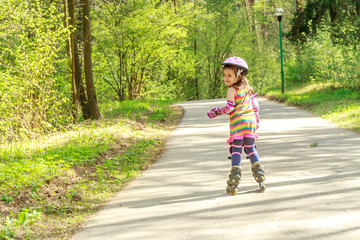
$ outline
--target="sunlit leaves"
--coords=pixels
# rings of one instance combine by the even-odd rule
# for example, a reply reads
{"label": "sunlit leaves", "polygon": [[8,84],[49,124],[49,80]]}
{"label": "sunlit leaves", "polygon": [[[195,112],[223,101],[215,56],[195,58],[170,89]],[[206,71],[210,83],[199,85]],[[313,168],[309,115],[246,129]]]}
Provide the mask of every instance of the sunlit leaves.
{"label": "sunlit leaves", "polygon": [[120,100],[127,98],[137,98],[146,95],[146,89],[156,81],[162,80],[157,77],[164,78],[166,70],[176,58],[179,52],[183,52],[186,45],[186,38],[188,35],[188,27],[193,17],[193,12],[189,11],[189,8],[193,9],[193,4],[187,4],[176,10],[170,3],[164,3],[160,4],[154,1],[134,1],[134,4],[118,3],[121,7],[117,8],[115,2],[108,2],[101,5],[95,13],[96,17],[94,22],[96,31],[94,34],[96,40],[94,49],[95,59],[98,63],[96,69],[97,74],[100,75],[104,82],[112,88],[117,94]]}
{"label": "sunlit leaves", "polygon": [[66,100],[63,93],[57,91],[57,81],[56,77],[57,73],[56,65],[62,64],[63,60],[59,58],[59,51],[64,48],[65,41],[68,31],[62,27],[62,15],[57,12],[56,5],[52,4],[45,7],[41,1],[10,1],[7,6],[9,15],[5,20],[4,34],[1,38],[0,47],[4,50],[4,54],[0,55],[0,61],[5,64],[2,67],[0,83],[2,95],[2,102],[6,104],[0,107],[0,131],[6,137],[2,140],[13,140],[17,138],[28,137],[43,133],[44,131],[53,129],[66,119],[66,115],[60,113],[66,109],[61,109],[63,104]]}

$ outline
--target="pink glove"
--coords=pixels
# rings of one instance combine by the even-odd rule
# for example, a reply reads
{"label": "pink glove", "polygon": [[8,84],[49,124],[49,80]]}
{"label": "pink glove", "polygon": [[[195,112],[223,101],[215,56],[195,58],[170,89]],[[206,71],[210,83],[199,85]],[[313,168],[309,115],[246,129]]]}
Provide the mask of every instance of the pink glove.
{"label": "pink glove", "polygon": [[217,116],[224,114],[229,114],[233,111],[235,106],[235,102],[232,102],[228,101],[226,106],[224,107],[218,107],[214,108],[207,113],[208,117],[211,118],[215,118]]}
{"label": "pink glove", "polygon": [[222,108],[217,107],[212,109],[208,112],[207,113],[208,117],[210,118],[214,118],[219,115],[222,115],[223,113],[221,109]]}

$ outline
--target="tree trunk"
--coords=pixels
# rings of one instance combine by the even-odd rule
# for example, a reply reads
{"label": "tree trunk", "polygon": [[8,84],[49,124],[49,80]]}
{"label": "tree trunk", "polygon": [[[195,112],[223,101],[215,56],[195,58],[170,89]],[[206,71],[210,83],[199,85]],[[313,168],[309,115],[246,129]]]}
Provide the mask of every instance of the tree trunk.
{"label": "tree trunk", "polygon": [[256,2],[253,0],[244,0],[244,2],[245,8],[249,23],[249,31],[251,34],[254,30],[255,32],[255,47],[259,48],[258,49],[259,51],[260,47],[260,38],[259,31],[257,27],[256,11],[252,12],[252,5]]}
{"label": "tree trunk", "polygon": [[295,5],[296,3],[295,10],[296,14],[298,14],[304,12],[303,5],[303,0],[295,0]]}
{"label": "tree trunk", "polygon": [[[68,28],[69,27],[68,14],[69,16],[68,11],[68,0],[63,0],[63,4],[64,18],[64,28]],[[70,40],[69,37],[66,41],[67,53],[68,58],[71,58],[70,44]]]}
{"label": "tree trunk", "polygon": [[71,25],[73,29],[72,30],[69,43],[69,56],[71,59],[72,87],[73,95],[73,116],[75,121],[79,112],[77,111],[79,102],[80,102],[81,107],[84,119],[89,119],[90,117],[84,86],[82,78],[82,72],[80,60],[80,54],[78,48],[78,38],[76,32],[76,20],[75,7],[76,3],[75,0],[63,0],[65,5],[67,1],[68,10],[70,18],[69,21],[69,25]]}
{"label": "tree trunk", "polygon": [[93,78],[92,65],[91,52],[91,44],[90,21],[90,0],[82,0],[83,10],[83,29],[84,51],[84,68],[85,72],[86,90],[88,102],[89,111],[91,119],[100,119],[100,114],[97,101],[95,88]]}
{"label": "tree trunk", "polygon": [[[268,41],[268,22],[267,24],[264,20],[262,26],[262,27],[264,39],[266,41]],[[266,6],[267,1],[264,1],[263,5],[263,9],[262,13],[263,17],[266,17],[267,13],[267,4]]]}
{"label": "tree trunk", "polygon": [[253,19],[251,11],[251,4],[250,0],[244,0],[244,2],[246,13],[248,19],[249,25],[249,32],[252,33],[253,29]]}
{"label": "tree trunk", "polygon": [[177,15],[177,0],[172,1],[174,2],[175,15],[176,13]]}
{"label": "tree trunk", "polygon": [[[70,38],[67,42],[68,50],[68,55],[71,59],[70,70],[71,68],[72,81],[72,85],[71,83],[72,89],[72,101],[73,99],[72,108],[72,114],[75,122],[77,118],[77,107],[78,103],[77,100],[77,96],[75,82],[75,65],[74,56],[75,34],[74,29],[71,30]],[[67,18],[67,10],[69,14],[69,22],[66,26],[72,26],[72,28],[74,28],[75,24],[75,5],[74,0],[64,0],[64,7],[68,6],[66,11],[64,8],[65,12],[65,18]]]}
{"label": "tree trunk", "polygon": [[[200,99],[199,88],[199,84],[198,73],[199,71],[197,63],[195,66],[196,71],[195,72],[195,77],[194,81],[195,80],[196,96],[196,100]],[[194,48],[194,50],[195,59],[197,59],[197,38],[196,40],[197,35],[197,31],[195,30]]]}
{"label": "tree trunk", "polygon": [[[76,32],[75,37],[74,53],[75,67],[75,83],[77,95],[77,101],[80,102],[81,107],[84,119],[88,119],[91,117],[90,114],[89,107],[87,101],[86,93],[82,73],[82,65],[80,61],[81,55],[79,50],[79,46],[81,46],[82,39],[81,34],[81,24],[77,24]],[[79,7],[78,14],[77,23],[81,23],[82,22],[81,15],[81,10]],[[79,4],[79,0],[78,0],[74,3]]]}

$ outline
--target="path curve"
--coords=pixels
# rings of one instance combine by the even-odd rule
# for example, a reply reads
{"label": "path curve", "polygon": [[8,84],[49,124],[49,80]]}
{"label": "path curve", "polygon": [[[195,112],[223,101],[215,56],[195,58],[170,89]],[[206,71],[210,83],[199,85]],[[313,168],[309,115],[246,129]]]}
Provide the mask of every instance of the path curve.
{"label": "path curve", "polygon": [[226,183],[230,168],[230,162],[227,158],[228,152],[228,116],[221,116],[214,119],[207,118],[206,113],[209,109],[224,104],[224,99],[178,103],[185,111],[183,119],[173,133],[167,144],[166,150],[159,160],[140,177],[130,183],[100,211],[90,219],[84,227],[74,236],[72,240],[136,240],[140,239],[153,240],[227,240],[240,239],[244,240],[313,239],[360,239],[360,134],[338,128],[324,120],[307,112],[263,99],[259,98],[261,120],[257,145],[261,161],[265,167],[267,188],[265,193],[259,193],[257,184],[251,175],[249,161],[243,158],[242,165],[243,175],[237,196],[228,196],[225,191]]}

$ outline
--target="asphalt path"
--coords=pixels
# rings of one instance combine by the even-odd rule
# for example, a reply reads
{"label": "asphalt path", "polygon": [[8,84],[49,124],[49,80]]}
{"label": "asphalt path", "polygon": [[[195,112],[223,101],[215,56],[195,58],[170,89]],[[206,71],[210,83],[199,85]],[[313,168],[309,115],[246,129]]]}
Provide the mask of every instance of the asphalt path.
{"label": "asphalt path", "polygon": [[360,134],[338,128],[328,122],[305,111],[257,97],[260,105],[260,127],[258,131],[259,138],[256,143],[260,158],[266,172],[266,190],[263,194],[258,191],[258,185],[252,177],[249,160],[243,157],[242,162],[243,173],[237,196],[228,196],[225,190],[231,164],[227,158],[229,151],[226,143],[229,133],[229,116],[221,116],[210,120],[205,113],[212,108],[226,103],[223,99],[178,103],[184,110],[184,116],[167,143],[166,150],[157,162],[139,177],[130,183],[102,209],[89,220],[72,240],[94,240],[101,239],[136,240],[140,239],[153,240],[228,240],[239,239],[243,240],[316,239],[334,239],[360,240]]}

